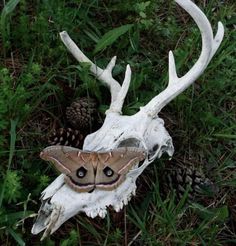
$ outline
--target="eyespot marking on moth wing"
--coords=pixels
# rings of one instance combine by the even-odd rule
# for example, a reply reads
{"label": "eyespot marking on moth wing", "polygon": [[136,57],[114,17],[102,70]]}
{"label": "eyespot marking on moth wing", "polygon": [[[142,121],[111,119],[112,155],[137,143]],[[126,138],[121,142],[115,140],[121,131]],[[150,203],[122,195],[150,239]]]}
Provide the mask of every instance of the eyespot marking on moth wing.
{"label": "eyespot marking on moth wing", "polygon": [[84,178],[86,176],[87,172],[86,168],[82,167],[81,166],[78,170],[77,168],[76,174],[78,178]]}
{"label": "eyespot marking on moth wing", "polygon": [[104,174],[108,177],[112,177],[114,174],[114,172],[110,167],[106,166],[103,170]]}

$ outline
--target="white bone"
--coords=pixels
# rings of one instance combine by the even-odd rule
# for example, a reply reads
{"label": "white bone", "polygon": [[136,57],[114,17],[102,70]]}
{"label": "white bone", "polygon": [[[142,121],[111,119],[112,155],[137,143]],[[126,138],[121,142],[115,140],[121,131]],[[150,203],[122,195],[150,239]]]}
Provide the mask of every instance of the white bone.
{"label": "white bone", "polygon": [[[69,36],[66,31],[64,31],[60,33],[60,35],[61,39],[67,48],[72,54],[79,62],[86,62],[90,64],[90,71],[100,80],[110,89],[111,93],[111,106],[115,108],[122,108],[122,105],[118,106],[115,102],[118,98],[118,95],[121,89],[121,87],[119,83],[112,77],[112,69],[114,68],[116,61],[116,56],[113,57],[104,70],[99,67],[92,62],[88,57],[86,57]],[[125,81],[130,80],[130,77],[125,77]],[[126,76],[130,76],[128,72]]]}
{"label": "white bone", "polygon": [[157,116],[158,112],[169,102],[178,95],[197,79],[205,69],[222,41],[224,30],[222,25],[219,21],[217,34],[214,39],[210,24],[206,17],[194,3],[189,0],[176,0],[176,2],[190,14],[198,25],[202,35],[202,52],[196,64],[181,79],[177,76],[174,57],[171,51],[169,54],[169,81],[168,86],[165,90],[155,97],[145,106],[141,108],[139,112],[131,116],[121,116],[122,106],[129,87],[131,76],[131,71],[129,65],[127,67],[124,81],[122,87],[112,76],[112,70],[115,65],[116,57],[113,57],[107,66],[104,70],[97,66],[88,59],[70,38],[66,32],[60,33],[62,40],[68,49],[79,62],[87,62],[91,64],[90,70],[97,78],[105,83],[110,88],[111,94],[111,104],[109,109],[106,113],[106,117],[103,125],[98,131],[87,136],[84,143],[83,150],[96,151],[106,151],[123,146],[131,146],[144,148],[148,154],[143,164],[138,168],[138,162],[134,169],[129,171],[124,182],[114,190],[110,191],[104,191],[95,189],[92,193],[79,193],[74,191],[64,183],[64,177],[62,174],[44,190],[41,197],[42,203],[37,219],[32,229],[32,233],[36,234],[44,230],[43,238],[58,229],[60,225],[73,216],[80,212],[84,212],[90,217],[99,216],[103,218],[106,215],[108,206],[112,206],[116,211],[120,211],[128,202],[135,193],[136,187],[136,181],[138,177],[148,165],[165,152],[172,156],[174,150],[171,138],[164,126],[164,121]]}
{"label": "white bone", "polygon": [[169,80],[168,87],[158,95],[151,100],[143,109],[149,114],[153,116],[157,115],[164,106],[181,93],[193,83],[204,71],[215,53],[219,47],[224,35],[224,28],[222,23],[218,21],[218,29],[215,38],[213,38],[213,32],[210,24],[207,18],[203,12],[192,2],[188,0],[175,0],[178,4],[190,14],[198,26],[200,30],[202,37],[202,50],[199,58],[192,68],[182,77],[178,78],[176,70],[175,62],[174,57],[172,51],[169,52]]}

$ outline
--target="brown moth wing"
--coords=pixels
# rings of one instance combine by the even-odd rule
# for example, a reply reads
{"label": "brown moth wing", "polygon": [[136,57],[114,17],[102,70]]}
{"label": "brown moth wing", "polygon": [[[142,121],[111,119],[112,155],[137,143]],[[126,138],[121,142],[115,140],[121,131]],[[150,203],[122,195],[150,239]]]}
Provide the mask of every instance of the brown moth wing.
{"label": "brown moth wing", "polygon": [[[75,160],[71,160],[68,153],[69,151],[72,152],[74,148],[67,147],[63,146],[50,146],[46,148],[40,153],[40,157],[44,160],[49,161],[51,161],[57,169],[61,172],[65,174],[68,174],[77,169],[77,164]],[[77,152],[79,151],[77,150],[75,151]]]}
{"label": "brown moth wing", "polygon": [[97,166],[97,170],[95,180],[95,186],[100,189],[109,190],[115,189],[117,186],[123,182],[125,178],[125,174],[127,174],[130,169],[141,160],[145,159],[145,155],[144,151],[138,148],[128,147],[126,148],[119,148],[109,152],[102,153],[98,153],[98,157],[99,161]]}
{"label": "brown moth wing", "polygon": [[[44,149],[40,154],[41,158],[48,161],[52,161],[54,165],[58,170],[64,174],[66,174],[65,178],[65,182],[73,189],[80,192],[86,192],[94,189],[95,178],[95,174],[93,166],[90,160],[90,152],[84,152],[78,149],[66,146],[51,146]],[[80,173],[81,174],[85,173],[81,177]]]}

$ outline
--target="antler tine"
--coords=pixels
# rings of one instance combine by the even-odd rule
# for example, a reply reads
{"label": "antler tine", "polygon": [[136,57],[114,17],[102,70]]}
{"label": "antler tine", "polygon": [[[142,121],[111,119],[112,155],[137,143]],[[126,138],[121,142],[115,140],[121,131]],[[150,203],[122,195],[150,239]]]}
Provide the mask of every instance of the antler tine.
{"label": "antler tine", "polygon": [[79,62],[87,62],[91,64],[90,71],[110,89],[111,95],[111,102],[110,109],[106,112],[114,112],[121,113],[121,111],[123,104],[123,99],[122,101],[120,97],[122,93],[122,98],[125,98],[126,95],[128,90],[123,90],[122,87],[127,87],[127,84],[129,87],[131,72],[129,67],[127,67],[126,74],[123,85],[121,86],[112,76],[112,69],[114,68],[116,61],[116,56],[113,57],[105,69],[102,69],[96,65],[86,56],[83,53],[74,42],[67,33],[68,32],[64,31],[60,33],[60,35],[61,39],[67,48],[72,54]]}
{"label": "antler tine", "polygon": [[179,78],[177,75],[174,57],[172,51],[169,52],[169,82],[167,88],[155,97],[146,105],[141,109],[147,112],[150,116],[155,117],[159,113],[161,109],[193,83],[203,72],[206,68],[208,64],[219,47],[224,35],[224,28],[221,22],[218,23],[218,29],[215,38],[213,37],[213,33],[211,25],[205,15],[192,1],[188,0],[175,0],[178,4],[190,14],[196,23],[199,28],[201,32],[202,38],[202,50],[199,58],[193,67],[183,76]]}
{"label": "antler tine", "polygon": [[106,111],[106,114],[112,112],[117,112],[121,114],[122,107],[126,96],[128,91],[131,79],[131,70],[130,65],[127,65],[126,68],[125,77],[121,88],[117,96],[117,99],[113,102],[111,104],[109,110]]}

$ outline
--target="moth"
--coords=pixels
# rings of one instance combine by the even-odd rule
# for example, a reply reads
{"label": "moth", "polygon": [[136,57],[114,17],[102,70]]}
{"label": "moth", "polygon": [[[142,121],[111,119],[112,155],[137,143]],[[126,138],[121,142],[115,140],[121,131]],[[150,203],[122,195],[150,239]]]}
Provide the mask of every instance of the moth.
{"label": "moth", "polygon": [[134,165],[145,159],[146,155],[143,149],[132,147],[122,147],[104,152],[94,152],[84,151],[76,148],[65,146],[49,146],[40,153],[40,157],[44,160],[51,161],[58,170],[65,175],[65,183],[71,187],[74,190],[78,192],[92,192],[95,188],[103,190],[113,190],[125,180],[125,176]]}

